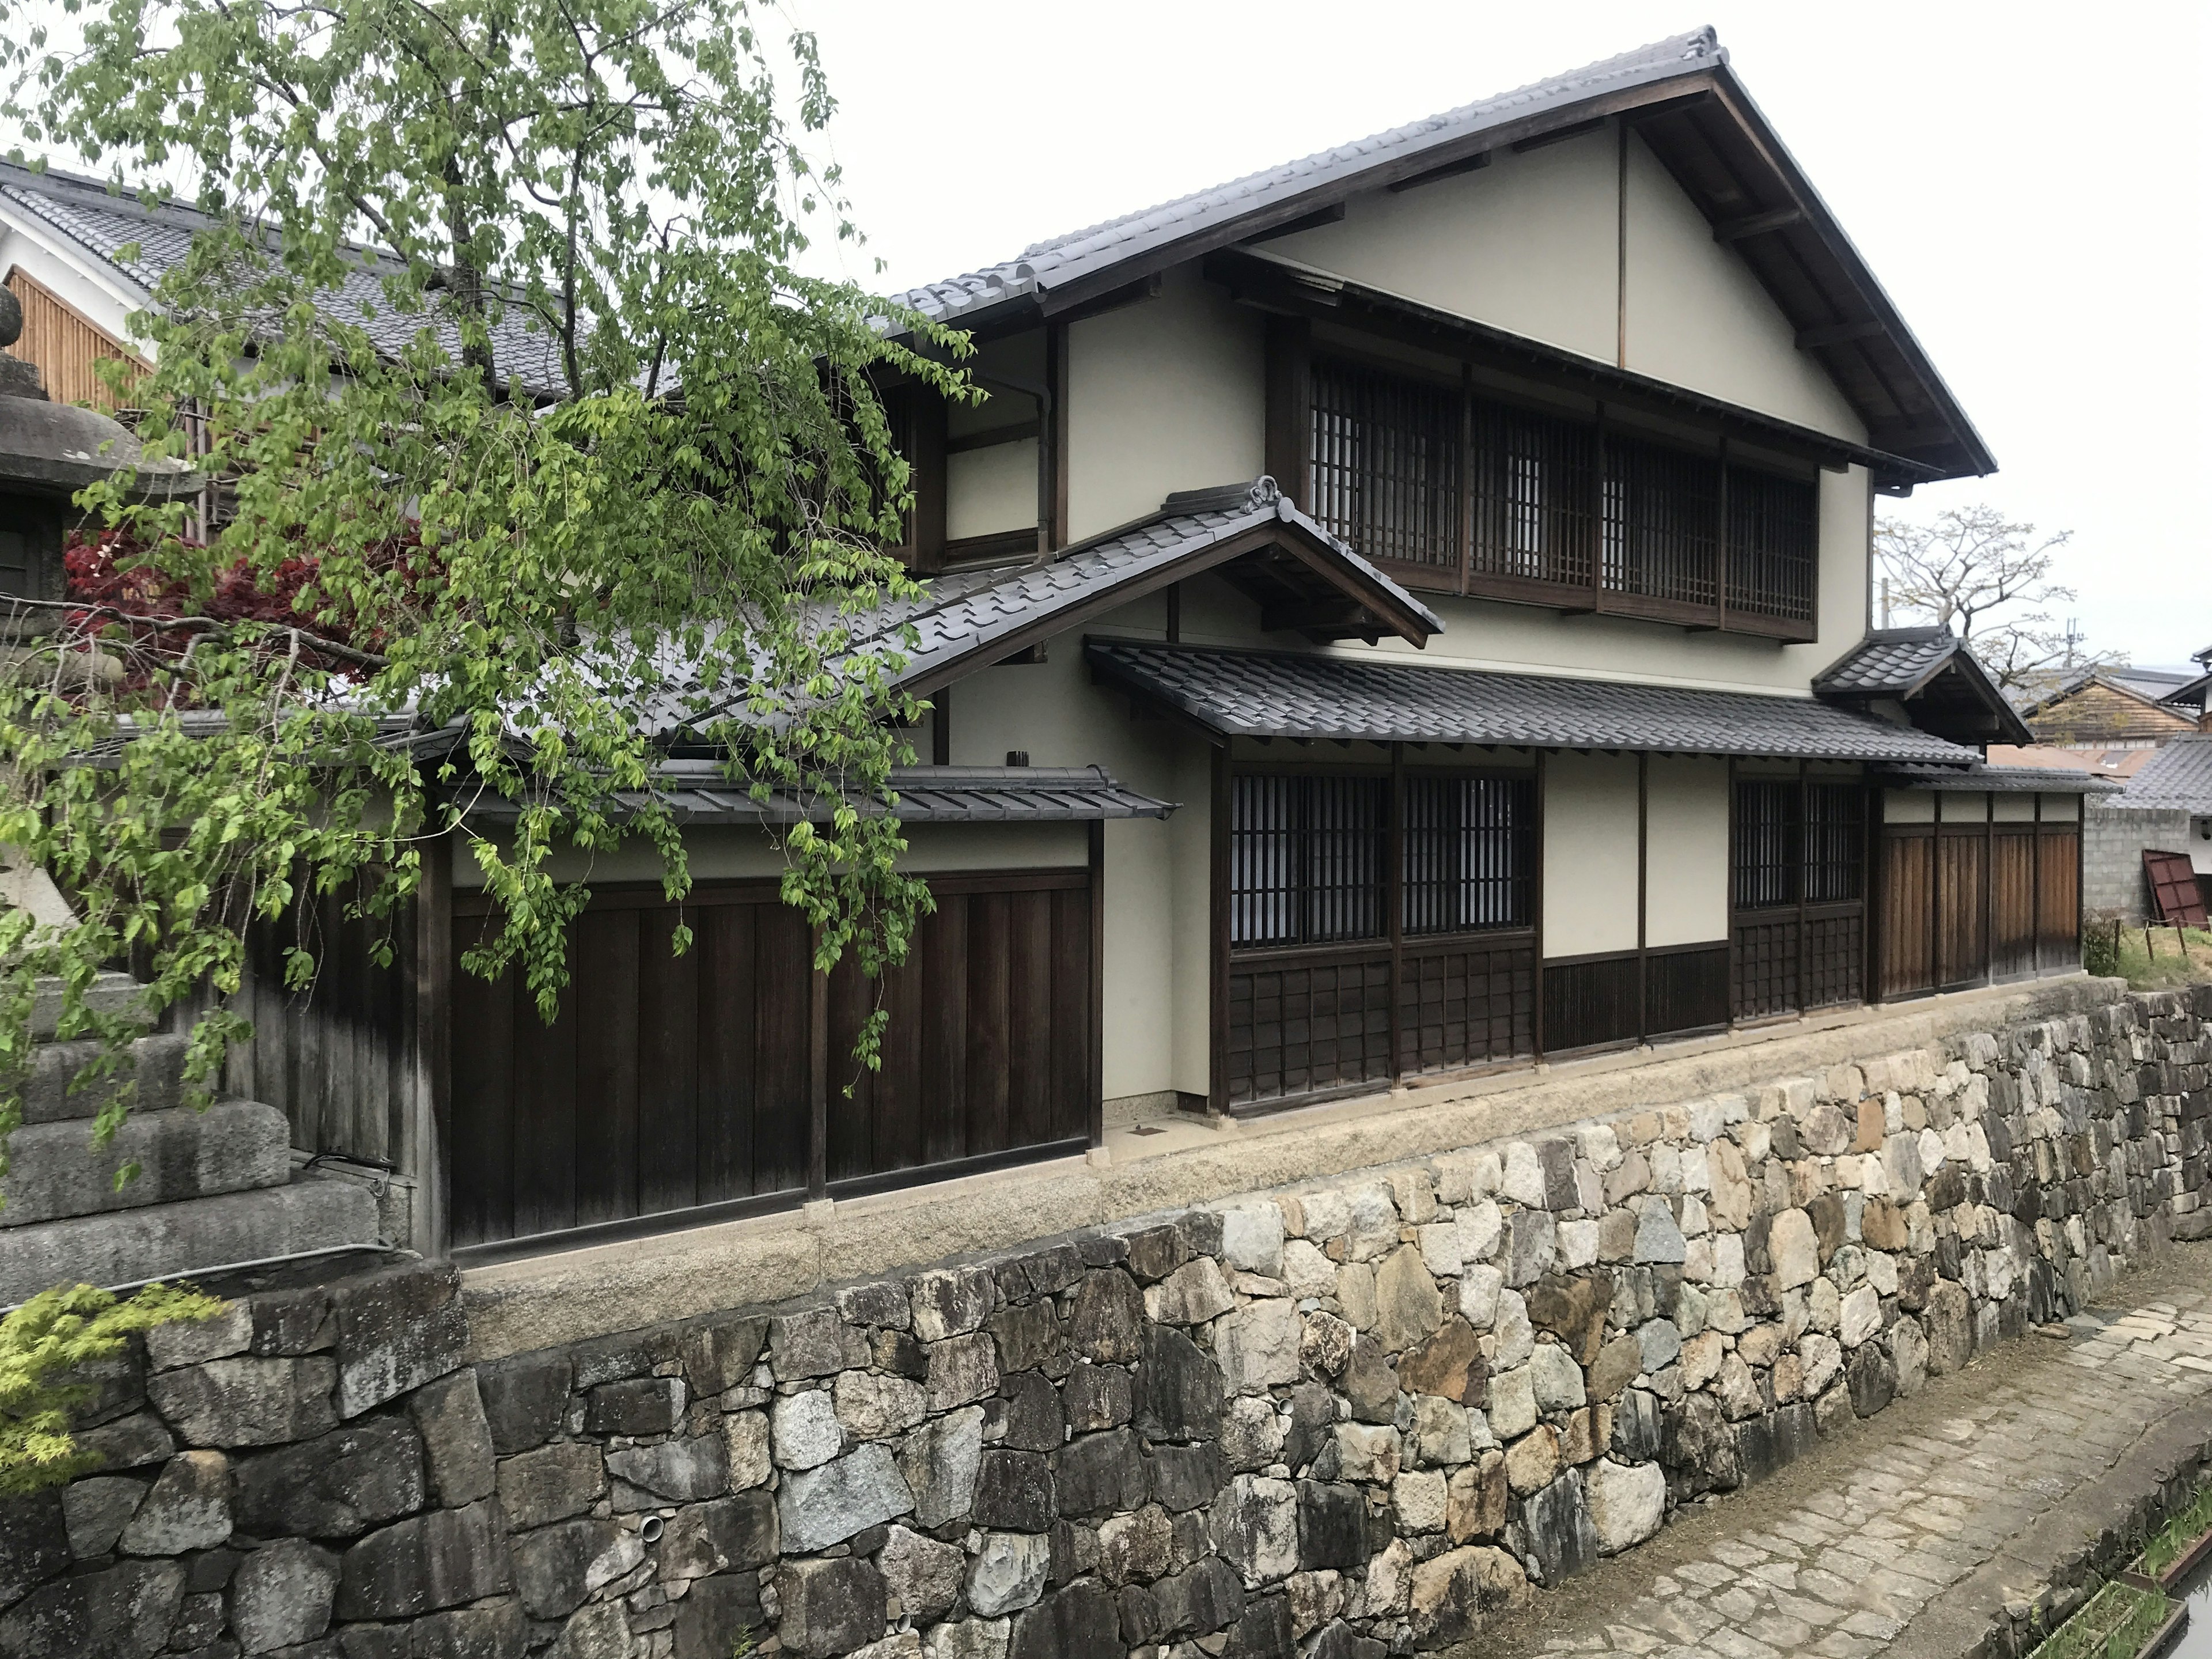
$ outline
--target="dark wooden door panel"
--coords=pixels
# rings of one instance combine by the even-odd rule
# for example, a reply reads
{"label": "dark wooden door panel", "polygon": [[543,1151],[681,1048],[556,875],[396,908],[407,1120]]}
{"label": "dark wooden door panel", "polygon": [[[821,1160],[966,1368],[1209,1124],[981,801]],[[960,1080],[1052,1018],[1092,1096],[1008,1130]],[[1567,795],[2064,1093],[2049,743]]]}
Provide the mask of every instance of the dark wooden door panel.
{"label": "dark wooden door panel", "polygon": [[2016,830],[1999,829],[1990,844],[1990,969],[1995,976],[2001,979],[2025,976],[2037,971],[2036,878],[2037,836],[2033,825]]}
{"label": "dark wooden door panel", "polygon": [[2037,874],[2037,917],[2039,966],[2046,970],[2077,966],[2080,961],[2081,905],[2080,840],[2077,830],[2040,831]]}
{"label": "dark wooden door panel", "polygon": [[[815,1047],[811,939],[801,918],[763,883],[701,888],[679,909],[653,894],[619,891],[599,896],[571,930],[571,982],[550,1026],[514,973],[493,984],[461,971],[453,976],[452,1243],[465,1247],[747,1200],[795,1201],[808,1186]],[[914,1170],[1079,1141],[1090,1123],[1092,927],[1088,872],[1079,869],[944,878],[905,965],[871,981],[849,955],[830,977],[824,1178],[830,1182],[867,1182]],[[477,895],[457,902],[453,943],[457,955],[481,934],[485,903]],[[853,1059],[857,1036],[879,1006],[888,1015],[874,1071]],[[672,948],[678,924],[692,927],[692,945],[680,957]]]}
{"label": "dark wooden door panel", "polygon": [[1935,988],[1936,842],[1931,833],[1901,833],[1891,829],[1883,834],[1881,883],[1879,994],[1884,1000],[1923,993]]}
{"label": "dark wooden door panel", "polygon": [[1979,982],[1988,972],[1987,903],[1988,843],[1986,833],[1978,826],[1958,833],[1940,831],[1936,838],[1936,953],[1937,983],[1945,989]]}

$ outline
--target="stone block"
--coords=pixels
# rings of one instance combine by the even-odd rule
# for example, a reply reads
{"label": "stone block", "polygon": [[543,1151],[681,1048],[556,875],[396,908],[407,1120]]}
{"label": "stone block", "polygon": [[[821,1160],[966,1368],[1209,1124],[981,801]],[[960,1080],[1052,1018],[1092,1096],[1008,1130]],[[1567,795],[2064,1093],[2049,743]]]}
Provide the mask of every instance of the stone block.
{"label": "stone block", "polygon": [[[149,1489],[148,1480],[125,1476],[93,1476],[76,1480],[61,1490],[60,1498],[70,1553],[80,1560],[89,1560],[111,1551]],[[4,1572],[5,1536],[0,1536],[0,1572]],[[0,1603],[8,1599],[5,1583],[0,1583]],[[3,1534],[6,1522],[0,1519],[0,1534]]]}
{"label": "stone block", "polygon": [[696,1502],[720,1496],[729,1491],[728,1456],[720,1433],[617,1449],[605,1454],[606,1473],[616,1484],[614,1506],[617,1512],[641,1510],[667,1504]]}
{"label": "stone block", "polygon": [[601,1586],[635,1567],[644,1557],[636,1533],[604,1517],[584,1517],[560,1522],[514,1538],[511,1547],[516,1585],[523,1604],[532,1616],[542,1620],[565,1619]]}
{"label": "stone block", "polygon": [[681,1353],[685,1376],[691,1390],[701,1396],[714,1396],[749,1382],[766,1341],[769,1321],[764,1315],[720,1315],[687,1329],[681,1341]]}
{"label": "stone block", "polygon": [[1487,1369],[1474,1328],[1463,1318],[1455,1316],[1445,1322],[1432,1336],[1405,1354],[1398,1367],[1398,1384],[1409,1393],[1438,1396],[1465,1406],[1481,1406],[1486,1396]]}
{"label": "stone block", "polygon": [[887,1592],[883,1577],[870,1562],[850,1557],[787,1563],[775,1575],[780,1612],[776,1630],[784,1650],[800,1659],[836,1659],[883,1635],[887,1620]]}
{"label": "stone block", "polygon": [[1554,1334],[1578,1364],[1587,1365],[1595,1359],[1601,1342],[1613,1291],[1609,1279],[1602,1276],[1547,1274],[1524,1293],[1524,1304],[1528,1318],[1536,1329]]}
{"label": "stone block", "polygon": [[349,1279],[332,1289],[331,1303],[336,1322],[337,1377],[335,1407],[340,1418],[351,1418],[447,1374],[462,1364],[470,1336],[467,1319],[459,1297],[459,1272],[449,1264],[410,1264]]}
{"label": "stone block", "polygon": [[872,1442],[841,1458],[786,1478],[779,1494],[783,1549],[793,1553],[816,1551],[842,1541],[864,1529],[908,1513],[914,1508],[914,1498],[889,1447]]}
{"label": "stone block", "polygon": [[222,1449],[279,1444],[309,1438],[337,1425],[331,1395],[337,1372],[332,1359],[321,1355],[300,1358],[232,1357],[149,1376],[147,1394],[155,1410],[187,1444]]}
{"label": "stone block", "polygon": [[303,1540],[278,1540],[249,1553],[236,1571],[231,1587],[231,1620],[244,1654],[266,1653],[320,1638],[329,1627],[339,1579],[339,1559],[329,1552]]}
{"label": "stone block", "polygon": [[1218,1449],[1212,1442],[1184,1445],[1155,1444],[1151,1451],[1152,1489],[1154,1500],[1172,1513],[1180,1514],[1206,1506],[1223,1483]]}
{"label": "stone block", "polygon": [[571,1362],[566,1353],[557,1352],[528,1356],[476,1368],[481,1398],[495,1453],[502,1457],[542,1445],[557,1428],[568,1401],[571,1382]]}
{"label": "stone block", "polygon": [[1141,1364],[1136,1376],[1135,1422],[1140,1432],[1154,1442],[1210,1439],[1218,1435],[1224,1389],[1222,1374],[1212,1358],[1179,1331],[1146,1324],[1141,1335]]}
{"label": "stone block", "polygon": [[1300,1549],[1297,1492],[1290,1481],[1240,1474],[1215,1498],[1211,1512],[1212,1537],[1221,1556],[1238,1570],[1249,1589],[1284,1577],[1300,1566]]}
{"label": "stone block", "polygon": [[1066,1340],[1060,1328],[1054,1304],[1047,1298],[1000,1310],[991,1316],[988,1325],[997,1347],[997,1364],[1002,1374],[1028,1370],[1042,1366],[1057,1367],[1066,1350]]}
{"label": "stone block", "polygon": [[831,1389],[811,1389],[776,1396],[769,1412],[775,1462],[787,1471],[812,1468],[832,1459],[844,1449],[844,1437]]}
{"label": "stone block", "polygon": [[1279,1275],[1285,1232],[1282,1209],[1273,1201],[1264,1200],[1232,1206],[1221,1212],[1222,1238],[1221,1255],[1230,1266],[1238,1270],[1273,1277]]}
{"label": "stone block", "polygon": [[500,1503],[511,1525],[519,1530],[550,1523],[588,1509],[607,1491],[602,1449],[588,1443],[564,1442],[500,1460],[496,1469]]}
{"label": "stone block", "polygon": [[1536,1344],[1527,1369],[1540,1414],[1560,1413],[1578,1408],[1588,1403],[1583,1372],[1568,1350],[1556,1343]]}
{"label": "stone block", "polygon": [[982,1452],[972,1511],[977,1525],[1010,1531],[1040,1532],[1048,1530],[1058,1512],[1051,1463],[1043,1455],[994,1449]]}
{"label": "stone block", "polygon": [[876,1560],[890,1596],[896,1601],[898,1615],[921,1624],[944,1617],[960,1595],[967,1561],[961,1549],[895,1524]]}
{"label": "stone block", "polygon": [[181,1451],[167,1462],[118,1539],[118,1547],[125,1555],[172,1556],[218,1546],[228,1540],[233,1526],[230,1505],[230,1465],[220,1451]]}
{"label": "stone block", "polygon": [[1493,1537],[1505,1526],[1510,1490],[1503,1452],[1494,1449],[1485,1452],[1480,1461],[1454,1471],[1448,1484],[1446,1523],[1451,1542],[1462,1545],[1471,1539]]}
{"label": "stone block", "polygon": [[1595,1565],[1600,1555],[1599,1538],[1589,1512],[1583,1471],[1570,1468],[1551,1484],[1522,1499],[1522,1521],[1528,1554],[1534,1560],[1547,1586],[1553,1586]]}
{"label": "stone block", "polygon": [[367,1536],[345,1552],[336,1607],[337,1616],[348,1620],[404,1619],[505,1593],[514,1588],[510,1554],[496,1505],[488,1501],[455,1510],[441,1510],[400,1522]]}
{"label": "stone block", "polygon": [[61,1579],[35,1589],[0,1615],[0,1653],[15,1659],[149,1659],[165,1648],[183,1599],[186,1572],[175,1562],[137,1560],[122,1562],[106,1571]]}
{"label": "stone block", "polygon": [[586,1397],[586,1429],[592,1433],[638,1437],[673,1433],[682,1420],[688,1392],[681,1377],[650,1376],[614,1381],[592,1389]]}
{"label": "stone block", "polygon": [[1011,1620],[1005,1619],[969,1619],[935,1626],[923,1634],[923,1659],[1006,1659],[1010,1641]]}
{"label": "stone block", "polygon": [[1506,1284],[1516,1289],[1533,1284],[1552,1268],[1556,1253],[1556,1220],[1547,1211],[1522,1208],[1513,1213],[1507,1226],[1507,1252],[1504,1274]]}
{"label": "stone block", "polygon": [[759,1575],[750,1571],[717,1575],[694,1582],[676,1611],[672,1659],[727,1659],[738,1650],[739,1638],[750,1636],[757,1640],[768,1626],[759,1595]]}
{"label": "stone block", "polygon": [[1131,1376],[1125,1367],[1079,1362],[1073,1366],[1060,1391],[1067,1428],[1077,1433],[1118,1426],[1129,1421],[1134,1410]]}
{"label": "stone block", "polygon": [[1367,1505],[1364,1488],[1355,1484],[1301,1480],[1296,1486],[1298,1565],[1304,1570],[1358,1567],[1367,1559]]}
{"label": "stone block", "polygon": [[1111,1593],[1095,1581],[1080,1580],[1045,1596],[1013,1619],[1007,1659],[1124,1659],[1125,1651],[1117,1637],[1117,1609]]}
{"label": "stone block", "polygon": [[1150,1587],[1150,1597],[1162,1635],[1206,1636],[1228,1627],[1241,1619],[1244,1607],[1243,1587],[1237,1572],[1218,1557],[1207,1556],[1181,1572],[1160,1579]]}
{"label": "stone block", "polygon": [[249,1302],[235,1301],[226,1304],[212,1319],[177,1321],[151,1328],[144,1334],[146,1362],[149,1370],[163,1370],[244,1353],[252,1346],[254,1332],[254,1310]]}
{"label": "stone block", "polygon": [[1146,1503],[1151,1496],[1150,1473],[1137,1434],[1126,1427],[1080,1437],[1067,1443],[1054,1457],[1059,1513],[1074,1517],[1136,1510]]}
{"label": "stone block", "polygon": [[979,1329],[994,1310],[997,1294],[994,1277],[987,1267],[970,1267],[927,1271],[917,1276],[909,1290],[912,1326],[915,1337],[927,1344]]}
{"label": "stone block", "polygon": [[1211,1256],[1194,1259],[1145,1291],[1143,1298],[1147,1317],[1157,1322],[1185,1326],[1205,1322],[1231,1310],[1237,1304],[1219,1267]]}
{"label": "stone block", "polygon": [[980,1468],[984,1411],[972,1405],[927,1423],[901,1443],[896,1465],[913,1497],[915,1522],[924,1528],[935,1528],[970,1513]]}
{"label": "stone block", "polygon": [[1407,1601],[1407,1620],[1415,1646],[1424,1650],[1453,1647],[1468,1640],[1479,1628],[1485,1613],[1518,1605],[1528,1600],[1528,1579],[1518,1564],[1502,1550],[1485,1546],[1470,1546],[1447,1551],[1415,1566],[1411,1573]]}
{"label": "stone block", "polygon": [[969,1609],[982,1618],[995,1618],[1033,1605],[1045,1591],[1051,1559],[1050,1539],[1036,1533],[988,1532],[983,1534],[981,1545],[967,1567],[967,1590]]}
{"label": "stone block", "polygon": [[988,1332],[975,1332],[931,1343],[926,1346],[927,1369],[924,1386],[926,1407],[933,1415],[988,1397],[996,1390],[1000,1378],[994,1340]]}
{"label": "stone block", "polygon": [[846,1323],[834,1307],[827,1306],[798,1311],[773,1319],[769,1328],[770,1363],[775,1377],[784,1382],[833,1376],[841,1371],[867,1365],[870,1348],[864,1331]]}
{"label": "stone block", "polygon": [[420,1437],[431,1493],[443,1507],[459,1507],[491,1495],[496,1486],[496,1472],[491,1437],[475,1370],[465,1368],[417,1389],[408,1400],[409,1413]]}
{"label": "stone block", "polygon": [[1590,1398],[1601,1401],[1614,1399],[1644,1370],[1642,1346],[1637,1336],[1623,1334],[1604,1343],[1589,1369],[1586,1389]]}
{"label": "stone block", "polygon": [[633,1641],[629,1622],[622,1603],[600,1603],[578,1609],[568,1620],[550,1651],[550,1659],[633,1659],[638,1650]]}
{"label": "stone block", "polygon": [[770,1493],[756,1491],[681,1508],[668,1520],[656,1553],[659,1577],[665,1580],[702,1578],[726,1572],[757,1569],[770,1565],[778,1555],[780,1537],[777,1509]]}
{"label": "stone block", "polygon": [[1664,1472],[1656,1462],[1626,1465],[1601,1460],[1588,1467],[1585,1476],[1589,1516],[1602,1553],[1615,1554],[1656,1534],[1664,1520],[1667,1492]]}
{"label": "stone block", "polygon": [[1087,1272],[1078,1288],[1069,1319],[1069,1339],[1079,1355],[1097,1364],[1127,1364],[1141,1357],[1147,1332],[1143,1295],[1132,1276],[1120,1269],[1109,1267]]}

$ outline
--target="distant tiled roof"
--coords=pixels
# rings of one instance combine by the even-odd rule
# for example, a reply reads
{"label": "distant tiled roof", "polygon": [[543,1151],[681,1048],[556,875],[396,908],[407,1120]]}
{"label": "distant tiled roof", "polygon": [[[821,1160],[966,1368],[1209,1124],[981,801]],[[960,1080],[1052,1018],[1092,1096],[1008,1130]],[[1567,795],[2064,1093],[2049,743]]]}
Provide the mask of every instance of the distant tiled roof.
{"label": "distant tiled roof", "polygon": [[2130,780],[2123,790],[2105,805],[2123,809],[2184,811],[2200,815],[2212,815],[2212,734],[2181,736],[2169,742]]}
{"label": "distant tiled roof", "polygon": [[1810,699],[1451,668],[1363,656],[1254,652],[1092,638],[1086,646],[1098,672],[1224,735],[1380,741],[1449,742],[1965,766],[1978,760],[1976,751],[1881,720]]}
{"label": "distant tiled roof", "polygon": [[1919,690],[1957,653],[1961,641],[1942,626],[1875,630],[1815,680],[1814,690],[1823,694],[1903,698]]}
{"label": "distant tiled roof", "polygon": [[[1084,768],[946,767],[895,768],[890,780],[902,823],[1038,823],[1169,817],[1177,805],[1150,798],[1115,781],[1101,766]],[[680,823],[716,822],[780,825],[828,820],[837,802],[821,796],[802,800],[795,791],[775,790],[766,802],[756,800],[713,762],[671,761],[656,770],[654,792],[618,795],[621,809],[634,812],[657,797]],[[474,798],[469,815],[496,821],[514,817],[519,809],[503,798]],[[871,796],[852,803],[863,816],[880,815],[888,809]]]}
{"label": "distant tiled roof", "polygon": [[2118,790],[2119,783],[2075,769],[2029,766],[1984,766],[1964,771],[1922,766],[1891,767],[1879,775],[1881,781],[1900,787],[1952,792],[2035,793],[2058,794],[2112,794]]}
{"label": "distant tiled roof", "polygon": [[1019,258],[912,290],[901,298],[913,308],[945,320],[957,321],[967,313],[1069,283],[1209,227],[1369,171],[1389,161],[1431,150],[1551,107],[1570,105],[1596,94],[1692,73],[1728,59],[1712,29],[1707,28],[1668,39],[1595,64],[1081,230],[1030,246]]}
{"label": "distant tiled roof", "polygon": [[[925,691],[951,678],[961,664],[986,666],[996,653],[1021,649],[1018,639],[1074,624],[1066,621],[1179,564],[1199,559],[1234,539],[1278,524],[1334,568],[1347,594],[1369,597],[1392,632],[1389,612],[1399,614],[1418,641],[1444,626],[1433,612],[1319,526],[1264,478],[1255,483],[1171,495],[1155,515],[1038,561],[951,572],[928,578],[920,598],[890,603],[850,622],[855,651],[902,652],[908,659],[895,681]],[[668,730],[704,717],[712,711],[698,695],[679,684],[653,701],[654,726]],[[900,629],[911,626],[916,639],[910,647],[900,644]]]}
{"label": "distant tiled roof", "polygon": [[[149,290],[185,258],[194,234],[215,222],[195,208],[174,202],[148,208],[131,195],[112,194],[104,182],[51,169],[40,173],[19,164],[0,161],[0,201],[36,217],[142,289]],[[396,352],[412,341],[427,316],[394,312],[383,299],[382,278],[394,268],[388,258],[363,248],[373,262],[351,272],[339,289],[318,301],[325,315],[364,330],[380,349]],[[536,392],[552,390],[562,384],[557,343],[542,329],[530,330],[520,308],[510,308],[492,331],[495,362],[500,374]],[[441,325],[450,349],[458,352],[458,331]]]}

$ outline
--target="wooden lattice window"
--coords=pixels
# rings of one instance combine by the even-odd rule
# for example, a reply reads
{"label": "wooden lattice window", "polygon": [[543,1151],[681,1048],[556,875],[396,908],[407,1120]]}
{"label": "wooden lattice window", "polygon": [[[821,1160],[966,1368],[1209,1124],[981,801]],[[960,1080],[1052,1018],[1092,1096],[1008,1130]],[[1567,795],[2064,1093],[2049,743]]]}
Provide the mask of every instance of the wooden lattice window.
{"label": "wooden lattice window", "polygon": [[1611,592],[1699,605],[1714,605],[1717,597],[1719,465],[1717,460],[1610,434],[1604,445],[1605,508],[1602,549],[1604,587]]}
{"label": "wooden lattice window", "polygon": [[1729,609],[1807,622],[1814,619],[1817,582],[1817,487],[1814,483],[1733,466],[1728,469],[1729,533],[1728,603]]}
{"label": "wooden lattice window", "polygon": [[1405,780],[1403,843],[1404,931],[1411,936],[1529,926],[1531,919],[1535,788],[1532,778],[1504,776],[1450,777],[1417,775]]}
{"label": "wooden lattice window", "polygon": [[1340,362],[1322,359],[1314,364],[1311,439],[1313,517],[1364,557],[1436,568],[1455,575],[1460,566],[1462,399],[1456,389]]}
{"label": "wooden lattice window", "polygon": [[1583,586],[1589,583],[1595,431],[1590,425],[1536,414],[1481,398],[1473,404],[1473,543],[1471,568],[1475,573]]}
{"label": "wooden lattice window", "polygon": [[1856,902],[1863,896],[1865,880],[1865,797],[1856,784],[1746,779],[1736,785],[1733,902],[1739,911],[1769,908],[1805,902],[1818,904]]}
{"label": "wooden lattice window", "polygon": [[1389,813],[1388,781],[1377,775],[1243,775],[1231,780],[1230,842],[1231,941],[1237,948],[1301,945],[1382,937],[1385,930],[1384,889]]}

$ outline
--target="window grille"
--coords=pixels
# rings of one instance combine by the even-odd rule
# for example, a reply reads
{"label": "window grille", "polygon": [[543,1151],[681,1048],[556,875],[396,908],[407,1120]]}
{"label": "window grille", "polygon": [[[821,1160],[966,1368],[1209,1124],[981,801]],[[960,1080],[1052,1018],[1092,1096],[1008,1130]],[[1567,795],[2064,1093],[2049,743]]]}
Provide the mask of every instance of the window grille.
{"label": "window grille", "polygon": [[1719,462],[1610,433],[1604,442],[1605,499],[1603,582],[1608,592],[1709,606],[1717,600]]}
{"label": "window grille", "polygon": [[1479,398],[1473,404],[1473,572],[1585,586],[1590,580],[1591,488],[1595,455],[1595,430],[1589,425],[1539,415]]}
{"label": "window grille", "polygon": [[1403,928],[1409,936],[1527,926],[1530,924],[1534,781],[1518,777],[1445,777],[1417,775],[1406,778],[1404,800]]}
{"label": "window grille", "polygon": [[1314,518],[1363,556],[1437,568],[1455,578],[1460,562],[1462,398],[1456,390],[1411,378],[1326,360],[1314,364],[1311,430]]}
{"label": "window grille", "polygon": [[1288,945],[1381,937],[1385,930],[1383,901],[1389,807],[1387,779],[1366,775],[1253,775],[1231,780],[1231,941],[1237,947]]}
{"label": "window grille", "polygon": [[1816,904],[1857,901],[1864,896],[1866,794],[1857,785],[1817,782],[1806,787],[1805,868],[1807,902]]}
{"label": "window grille", "polygon": [[1858,785],[1841,783],[1800,784],[1796,781],[1741,780],[1736,787],[1733,902],[1737,910],[1770,908],[1804,902],[1819,904],[1856,902],[1863,896],[1865,877],[1865,799]]}
{"label": "window grille", "polygon": [[1728,471],[1729,528],[1728,606],[1732,610],[1808,622],[1814,619],[1817,582],[1817,487],[1814,483],[1731,466]]}

